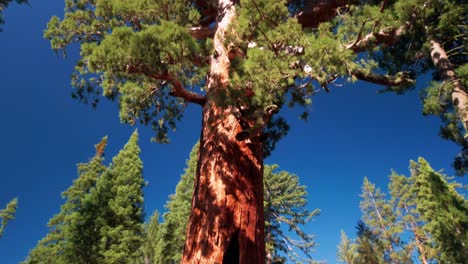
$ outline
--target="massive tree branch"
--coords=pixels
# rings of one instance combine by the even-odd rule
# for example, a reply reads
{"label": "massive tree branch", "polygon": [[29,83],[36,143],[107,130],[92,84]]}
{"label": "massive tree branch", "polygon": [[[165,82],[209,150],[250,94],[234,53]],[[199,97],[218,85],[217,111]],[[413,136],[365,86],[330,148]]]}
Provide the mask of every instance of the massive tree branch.
{"label": "massive tree branch", "polygon": [[409,76],[407,72],[402,72],[394,76],[384,75],[373,73],[366,73],[362,71],[358,70],[354,70],[350,73],[358,79],[376,84],[388,86],[406,86],[414,84],[414,80]]}
{"label": "massive tree branch", "polygon": [[338,10],[347,6],[357,3],[357,0],[305,0],[304,3],[303,11],[298,14],[297,18],[299,23],[305,28],[317,28],[320,23],[332,20],[332,19],[338,15]]}
{"label": "massive tree branch", "polygon": [[[415,8],[408,21],[399,27],[388,27],[381,30],[377,32],[373,32],[369,33],[363,37],[359,34],[357,39],[351,43],[345,45],[346,48],[351,50],[356,53],[362,52],[373,48],[379,45],[383,44],[387,46],[390,46],[394,44],[403,36],[405,32],[413,26],[415,21],[422,10],[426,9],[427,3],[426,1],[420,9]],[[381,12],[383,12],[387,4],[387,1],[383,1],[381,8]]]}
{"label": "massive tree branch", "polygon": [[216,27],[200,26],[196,27],[193,27],[189,28],[189,32],[193,38],[200,40],[202,40],[208,38],[213,38],[216,31]]}
{"label": "massive tree branch", "polygon": [[460,81],[455,72],[454,67],[450,61],[448,56],[445,51],[445,50],[439,42],[434,39],[430,41],[431,47],[431,58],[433,63],[441,77],[443,81],[448,82],[453,85],[453,88],[451,96],[453,105],[457,110],[457,113],[464,127],[465,131],[465,138],[468,137],[468,93],[466,88]]}
{"label": "massive tree branch", "polygon": [[172,84],[172,90],[169,95],[181,98],[188,102],[198,104],[204,106],[206,100],[205,96],[196,93],[185,89],[181,81],[172,74],[168,72],[165,72],[157,74],[151,73],[151,70],[147,66],[143,65],[126,65],[126,72],[130,74],[141,74],[149,77],[156,80],[168,82]]}
{"label": "massive tree branch", "polygon": [[182,83],[178,78],[174,77],[171,73],[166,72],[162,74],[151,75],[150,77],[154,78],[154,79],[167,81],[171,83],[172,85],[172,90],[170,93],[171,96],[178,97],[183,99],[188,102],[198,104],[202,106],[204,106],[206,100],[205,96],[203,96],[197,93],[185,89]]}
{"label": "massive tree branch", "polygon": [[378,32],[372,32],[368,34],[363,37],[358,37],[358,39],[352,43],[345,45],[345,48],[349,49],[356,53],[358,53],[372,48],[377,46],[381,44],[386,44],[384,45],[390,46],[397,42],[404,33],[408,26],[404,25],[397,28],[389,28],[383,29]]}

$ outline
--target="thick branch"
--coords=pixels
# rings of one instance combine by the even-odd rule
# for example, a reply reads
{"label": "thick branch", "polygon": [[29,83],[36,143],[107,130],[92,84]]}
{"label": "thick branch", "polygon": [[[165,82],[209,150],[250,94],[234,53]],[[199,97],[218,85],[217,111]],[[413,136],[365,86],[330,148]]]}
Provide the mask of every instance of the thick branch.
{"label": "thick branch", "polygon": [[208,38],[213,38],[216,31],[216,27],[200,26],[196,27],[193,27],[189,28],[189,32],[193,38],[200,40],[202,40]]}
{"label": "thick branch", "polygon": [[171,83],[173,88],[170,94],[172,96],[181,98],[188,102],[198,104],[202,106],[204,106],[206,100],[205,96],[203,96],[194,92],[185,89],[179,79],[175,78],[172,74],[166,72],[166,73],[155,75],[151,75],[152,78],[159,80],[167,81]]}
{"label": "thick branch", "polygon": [[462,122],[465,130],[465,138],[468,137],[468,93],[466,88],[460,81],[460,80],[456,74],[454,67],[450,61],[447,54],[446,54],[445,50],[439,42],[435,40],[431,40],[431,58],[433,63],[441,77],[443,81],[451,83],[453,86],[452,94],[451,95],[453,104],[457,110],[458,116]]}
{"label": "thick branch", "polygon": [[181,98],[188,102],[193,103],[200,104],[198,105],[204,106],[206,100],[205,96],[196,93],[188,90],[184,88],[182,83],[175,77],[171,73],[167,72],[162,73],[158,74],[152,74],[150,69],[145,65],[126,65],[126,72],[130,74],[141,74],[160,81],[166,81],[172,84],[173,89],[170,94],[172,96]]}
{"label": "thick branch", "polygon": [[320,23],[332,20],[334,18],[338,15],[338,10],[352,4],[354,4],[358,1],[354,0],[305,0],[304,3],[303,11],[299,13],[297,17],[299,22],[303,28],[317,28]]}
{"label": "thick branch", "polygon": [[[409,20],[405,23],[399,27],[388,27],[383,29],[378,32],[372,32],[363,37],[358,36],[357,40],[344,46],[351,50],[356,53],[358,53],[375,47],[384,43],[386,46],[390,46],[394,44],[404,35],[405,31],[412,27],[420,12],[426,8],[427,2],[423,4],[422,9],[416,9],[411,15]],[[381,8],[381,12],[383,12],[387,4],[387,1],[383,1]]]}
{"label": "thick branch", "polygon": [[377,73],[365,73],[362,71],[358,70],[354,70],[350,73],[358,79],[376,84],[390,86],[403,86],[412,85],[415,81],[409,77],[407,72],[402,72],[398,75],[394,76],[375,74]]}
{"label": "thick branch", "polygon": [[356,53],[364,51],[377,46],[381,44],[386,44],[384,45],[390,46],[397,42],[404,33],[408,26],[404,25],[397,28],[388,28],[381,30],[378,32],[372,32],[357,40],[352,43],[345,45],[345,48],[349,49]]}

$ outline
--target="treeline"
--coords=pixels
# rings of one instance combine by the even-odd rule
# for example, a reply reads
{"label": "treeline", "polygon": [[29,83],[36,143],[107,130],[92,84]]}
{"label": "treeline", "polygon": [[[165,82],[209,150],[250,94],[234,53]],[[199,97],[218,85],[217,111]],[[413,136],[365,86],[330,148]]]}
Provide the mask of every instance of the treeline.
{"label": "treeline", "polygon": [[[167,210],[162,216],[157,210],[144,223],[143,200],[144,180],[142,174],[143,164],[139,157],[138,134],[135,130],[125,146],[112,160],[108,167],[103,163],[107,137],[103,138],[95,147],[95,155],[86,163],[78,164],[78,177],[69,189],[62,194],[65,201],[60,210],[49,222],[49,232],[30,252],[23,264],[48,263],[131,263],[158,264],[177,263],[181,261],[190,210],[198,156],[198,143],[193,147],[184,173],[165,206]],[[388,263],[465,263],[468,258],[468,202],[456,189],[462,186],[440,172],[434,171],[426,160],[421,158],[416,162],[410,161],[410,176],[400,175],[394,172],[390,175],[387,194],[364,177],[360,206],[363,216],[356,226],[357,232],[355,239],[351,239],[343,232],[338,251],[338,260],[347,264]],[[277,171],[279,165],[266,165],[264,171],[264,198],[266,263],[314,263],[311,253],[315,246],[314,236],[303,231],[303,226],[320,213],[318,209],[311,211],[307,210],[307,191],[305,186],[300,184],[297,176],[285,171]],[[0,237],[7,222],[15,217],[16,203],[16,198],[0,213],[1,220]]]}
{"label": "treeline", "polygon": [[383,192],[365,177],[362,188],[360,207],[362,212],[362,218],[357,225],[357,234],[355,240],[350,240],[343,231],[338,256],[340,261],[348,264],[381,263],[414,263],[415,259],[425,264],[430,263],[460,264],[468,262],[468,202],[456,189],[461,186],[440,172],[434,171],[426,160],[419,158],[418,162],[410,161],[410,176],[400,175],[393,171],[389,178],[388,193]]}
{"label": "treeline", "polygon": [[[170,196],[166,204],[167,212],[162,215],[162,223],[159,212],[155,211],[144,224],[143,203],[143,192],[144,182],[142,174],[143,165],[139,157],[140,150],[137,144],[138,135],[135,131],[129,141],[108,166],[104,165],[104,153],[107,142],[107,137],[96,145],[96,153],[88,163],[78,164],[78,177],[70,188],[62,194],[65,201],[59,213],[49,220],[49,232],[30,252],[23,264],[48,263],[134,263],[157,264],[180,263],[191,206],[191,201],[198,157],[198,143],[194,146],[186,167],[174,194]],[[314,263],[311,253],[315,245],[314,236],[303,231],[303,226],[319,214],[319,210],[308,211],[307,206],[307,191],[305,186],[300,184],[297,176],[285,171],[277,171],[278,165],[266,165],[264,172],[264,202],[267,263]]]}

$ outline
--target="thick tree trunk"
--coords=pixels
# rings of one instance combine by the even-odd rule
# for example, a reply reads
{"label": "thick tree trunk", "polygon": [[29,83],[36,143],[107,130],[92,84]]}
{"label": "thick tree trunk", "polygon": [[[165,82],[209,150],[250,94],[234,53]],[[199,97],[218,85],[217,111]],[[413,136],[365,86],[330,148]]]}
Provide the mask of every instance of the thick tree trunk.
{"label": "thick tree trunk", "polygon": [[229,73],[230,63],[225,41],[225,36],[230,24],[236,17],[234,2],[227,0],[219,0],[218,26],[214,39],[214,54],[211,60],[211,68],[207,88],[207,100],[204,106],[202,131],[196,177],[192,202],[192,208],[189,220],[186,240],[182,259],[182,263],[205,263],[209,264],[236,263],[249,264],[264,263],[265,259],[263,192],[263,165],[262,142],[246,140],[242,141],[236,140],[236,135],[243,130],[235,115],[233,107],[220,107],[216,101],[217,93],[226,89],[229,84]]}
{"label": "thick tree trunk", "polygon": [[457,109],[457,113],[462,123],[465,130],[465,138],[468,137],[468,93],[466,89],[460,81],[455,72],[454,68],[449,59],[444,49],[440,43],[434,40],[431,40],[431,58],[437,70],[441,76],[442,80],[451,83],[453,86],[453,90],[451,95],[452,99],[453,106]]}

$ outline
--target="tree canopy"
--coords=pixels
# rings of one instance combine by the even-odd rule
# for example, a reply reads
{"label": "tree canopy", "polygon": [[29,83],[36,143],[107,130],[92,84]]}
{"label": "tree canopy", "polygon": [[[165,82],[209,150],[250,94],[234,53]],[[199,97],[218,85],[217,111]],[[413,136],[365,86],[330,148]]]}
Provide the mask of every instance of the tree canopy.
{"label": "tree canopy", "polygon": [[[433,73],[433,84],[422,89],[424,113],[440,116],[443,121],[441,136],[459,144],[462,149],[454,164],[459,174],[464,174],[468,164],[468,111],[467,107],[465,34],[466,2],[458,0],[399,0],[367,1],[345,0],[275,1],[271,0],[217,1],[179,0],[175,1],[67,0],[64,16],[51,18],[44,34],[56,51],[65,54],[68,46],[79,45],[80,53],[72,80],[75,98],[96,107],[102,96],[118,102],[121,122],[132,124],[139,123],[153,127],[156,142],[169,142],[169,130],[174,130],[189,102],[203,106],[199,161],[197,165],[194,194],[182,262],[220,262],[261,263],[265,260],[263,190],[263,160],[274,148],[277,141],[288,132],[288,124],[278,113],[286,106],[300,105],[305,112],[300,116],[306,119],[313,95],[320,91],[329,92],[336,85],[359,80],[383,86],[383,91],[402,93],[414,88],[416,79],[426,73]],[[368,242],[367,230],[363,225],[361,232]],[[393,241],[387,241],[385,247],[391,249]]]}

